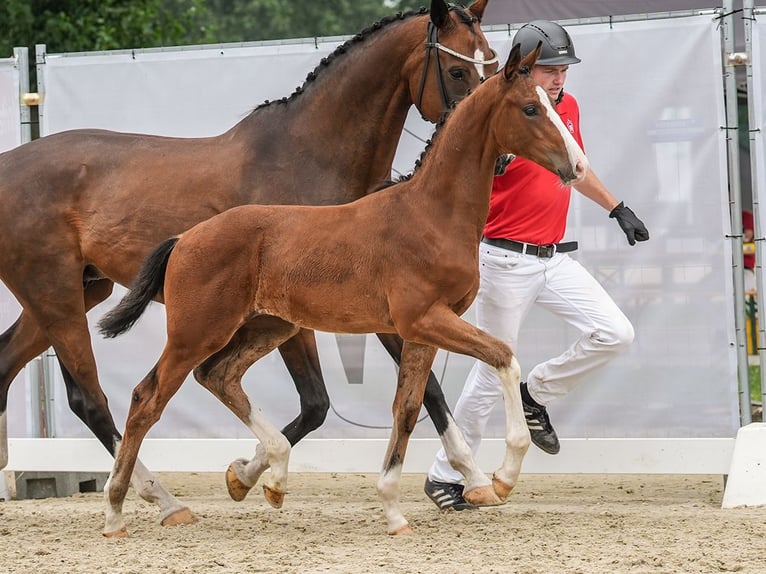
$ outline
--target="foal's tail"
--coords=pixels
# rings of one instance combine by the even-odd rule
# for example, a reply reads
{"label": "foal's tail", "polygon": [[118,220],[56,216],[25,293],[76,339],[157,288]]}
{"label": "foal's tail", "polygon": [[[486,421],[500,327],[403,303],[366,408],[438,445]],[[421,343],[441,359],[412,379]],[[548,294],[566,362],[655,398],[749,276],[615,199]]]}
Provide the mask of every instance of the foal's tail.
{"label": "foal's tail", "polygon": [[129,330],[137,321],[157,294],[161,293],[163,289],[168,260],[180,237],[172,237],[159,245],[148,257],[144,263],[130,290],[115,308],[110,311],[99,321],[98,326],[100,333],[106,337],[113,338]]}

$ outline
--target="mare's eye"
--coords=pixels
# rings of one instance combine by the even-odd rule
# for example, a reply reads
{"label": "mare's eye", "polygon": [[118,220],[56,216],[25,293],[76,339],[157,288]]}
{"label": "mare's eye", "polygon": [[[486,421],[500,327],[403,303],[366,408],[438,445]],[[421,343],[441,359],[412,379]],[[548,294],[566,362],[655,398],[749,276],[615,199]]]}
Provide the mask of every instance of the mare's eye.
{"label": "mare's eye", "polygon": [[531,117],[537,115],[538,111],[537,112],[537,107],[531,104],[524,107],[523,111],[525,115]]}
{"label": "mare's eye", "polygon": [[449,70],[449,74],[452,79],[457,81],[461,81],[465,79],[466,79],[466,75],[464,71],[465,70],[459,69]]}

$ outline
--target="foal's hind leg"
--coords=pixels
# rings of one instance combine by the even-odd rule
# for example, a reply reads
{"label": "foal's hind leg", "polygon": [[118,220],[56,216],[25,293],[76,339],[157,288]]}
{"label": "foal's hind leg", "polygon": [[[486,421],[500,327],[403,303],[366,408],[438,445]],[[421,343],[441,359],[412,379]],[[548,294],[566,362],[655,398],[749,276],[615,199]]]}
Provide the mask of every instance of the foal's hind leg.
{"label": "foal's hind leg", "polygon": [[265,495],[271,506],[281,507],[283,497],[282,484],[286,477],[286,464],[290,442],[270,422],[260,415],[260,410],[252,408],[250,402],[241,385],[241,378],[251,365],[298,331],[298,327],[274,317],[260,316],[241,326],[224,348],[210,357],[193,371],[195,378],[246,424],[259,437],[266,436],[267,440],[259,442],[254,459],[238,459],[231,464],[227,472],[226,479],[230,496],[237,501],[243,500],[265,469],[272,465],[271,484],[263,486]]}
{"label": "foal's hind leg", "polygon": [[117,452],[113,468],[104,490],[106,503],[104,537],[123,537],[127,536],[122,509],[142,441],[150,429],[160,418],[164,408],[180,387],[192,367],[200,358],[186,348],[182,351],[168,343],[158,363],[133,391],[123,440],[117,443]]}
{"label": "foal's hind leg", "polygon": [[408,534],[412,531],[406,519],[399,508],[399,486],[402,468],[409,439],[417,421],[417,416],[421,408],[427,375],[437,351],[434,347],[409,342],[405,342],[403,347],[396,391],[392,408],[393,414],[393,424],[382,471],[377,483],[377,488],[383,502],[384,511],[388,525],[388,533],[392,535]]}

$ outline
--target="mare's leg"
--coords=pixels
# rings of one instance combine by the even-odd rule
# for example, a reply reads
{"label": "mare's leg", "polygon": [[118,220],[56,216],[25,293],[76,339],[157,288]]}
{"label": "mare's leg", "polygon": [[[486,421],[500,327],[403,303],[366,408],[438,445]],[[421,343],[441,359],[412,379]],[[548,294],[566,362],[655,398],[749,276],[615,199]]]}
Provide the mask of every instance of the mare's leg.
{"label": "mare's leg", "polygon": [[[530,437],[524,416],[520,393],[520,368],[518,362],[507,344],[470,324],[459,317],[450,308],[434,306],[415,323],[407,326],[406,331],[401,334],[407,338],[447,350],[471,356],[497,369],[503,393],[506,418],[506,451],[503,463],[493,476],[493,484],[495,491],[500,498],[506,498],[516,483],[520,472],[522,462],[530,443]],[[466,484],[465,499],[475,504],[487,504],[475,499],[475,495]],[[471,450],[465,445],[469,455]]]}
{"label": "mare's leg", "polygon": [[[454,419],[448,406],[441,387],[433,372],[429,369],[428,378],[423,403],[435,427],[444,448],[451,466],[461,473],[465,478],[466,491],[472,491],[473,500],[477,503],[484,504],[496,504],[500,502],[491,490],[484,488],[492,484],[478,465],[472,455],[470,449]],[[397,334],[377,334],[378,338],[395,361],[399,363],[401,358],[403,341]]]}
{"label": "mare's leg", "polygon": [[292,442],[261,415],[259,409],[253,409],[248,398],[241,385],[241,379],[245,372],[252,364],[298,332],[298,327],[275,317],[259,316],[240,327],[225,347],[207,359],[193,371],[196,380],[213,394],[252,430],[257,437],[267,437],[258,444],[255,457],[251,461],[239,458],[230,465],[226,477],[229,494],[236,501],[243,500],[265,469],[272,465],[271,482],[263,488],[267,499],[272,506],[280,507],[284,496],[283,485],[286,478],[286,462]]}
{"label": "mare's leg", "polygon": [[392,535],[408,534],[412,531],[406,519],[399,508],[399,485],[404,458],[410,436],[415,426],[422,403],[428,374],[435,356],[437,349],[433,347],[415,343],[405,342],[402,351],[396,392],[392,408],[393,414],[393,424],[382,471],[377,483],[377,488],[383,502],[384,511],[388,525],[388,533]]}
{"label": "mare's leg", "polygon": [[21,314],[14,324],[9,327],[0,337],[0,469],[5,468],[8,462],[7,407],[8,394],[11,383],[27,363],[45,351],[50,345],[47,339],[32,316],[26,311],[22,310]]}

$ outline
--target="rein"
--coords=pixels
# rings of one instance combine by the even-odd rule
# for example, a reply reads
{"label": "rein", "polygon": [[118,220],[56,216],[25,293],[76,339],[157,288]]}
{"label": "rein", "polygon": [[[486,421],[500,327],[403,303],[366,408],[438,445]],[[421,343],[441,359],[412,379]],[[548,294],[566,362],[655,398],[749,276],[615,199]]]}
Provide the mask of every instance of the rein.
{"label": "rein", "polygon": [[428,26],[428,37],[425,44],[426,52],[426,56],[420,82],[417,103],[418,110],[422,108],[422,99],[429,65],[432,51],[436,51],[434,55],[436,78],[442,102],[443,113],[445,113],[451,108],[451,102],[449,102],[442,74],[442,69],[438,51],[440,50],[469,63],[485,65],[498,62],[498,55],[492,50],[493,57],[489,59],[478,59],[464,55],[441,44],[438,40],[438,29],[433,23],[429,21]]}

